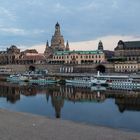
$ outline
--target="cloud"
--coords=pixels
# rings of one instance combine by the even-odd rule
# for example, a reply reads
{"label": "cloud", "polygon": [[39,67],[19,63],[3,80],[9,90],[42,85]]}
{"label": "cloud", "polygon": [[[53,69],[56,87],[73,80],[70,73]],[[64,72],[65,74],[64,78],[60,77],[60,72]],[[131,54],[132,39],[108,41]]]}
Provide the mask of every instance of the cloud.
{"label": "cloud", "polygon": [[112,8],[118,9],[119,8],[117,0],[113,0],[112,3]]}
{"label": "cloud", "polygon": [[[140,36],[137,37],[133,36],[124,36],[118,35],[116,36],[106,36],[92,40],[87,41],[75,42],[71,42],[69,43],[71,51],[72,50],[97,50],[99,41],[101,40],[103,44],[105,50],[114,50],[115,46],[116,47],[119,40],[128,41],[135,41],[140,40]],[[34,45],[29,48],[33,48],[32,49],[34,48],[38,50],[38,52],[43,53],[45,49],[45,44],[37,44],[39,45]]]}
{"label": "cloud", "polygon": [[74,42],[70,43],[70,47],[73,51],[76,47],[76,50],[96,50],[98,47],[98,42],[101,40],[103,43],[104,49],[107,50],[114,50],[115,46],[116,47],[119,40],[128,41],[133,41],[140,40],[140,37],[131,36],[127,36],[115,35],[116,36],[112,35],[114,36],[106,36],[98,38],[94,40],[84,41],[78,42]]}
{"label": "cloud", "polygon": [[87,10],[85,11],[92,10],[92,11],[99,8],[99,4],[97,2],[93,1],[91,2],[90,2],[86,4],[85,3],[79,7],[78,6],[78,10],[83,11],[84,11]]}
{"label": "cloud", "polygon": [[139,17],[140,11],[139,13],[140,5],[140,0],[136,0],[132,1],[128,0],[79,0],[81,1],[72,0],[68,1],[64,0],[26,0],[22,1],[18,0],[8,0],[4,1],[1,1],[0,8],[0,37],[1,41],[5,44],[10,44],[11,41],[22,45],[26,42],[27,45],[33,45],[38,43],[36,42],[44,42],[50,39],[54,32],[54,26],[57,21],[61,24],[61,32],[64,37],[71,42],[77,42],[100,39],[104,36],[115,36],[119,35],[124,36],[138,36],[140,33],[140,27],[139,29],[140,21]]}
{"label": "cloud", "polygon": [[6,33],[16,35],[25,35],[26,33],[23,29],[13,28],[0,28],[0,31]]}
{"label": "cloud", "polygon": [[16,16],[13,11],[6,9],[8,8],[0,7],[0,14],[1,18],[13,20],[17,19],[16,18]]}
{"label": "cloud", "polygon": [[36,35],[42,33],[46,31],[37,29],[32,30],[28,30],[17,28],[10,28],[0,27],[0,31],[6,34],[18,35],[22,36],[34,34]]}

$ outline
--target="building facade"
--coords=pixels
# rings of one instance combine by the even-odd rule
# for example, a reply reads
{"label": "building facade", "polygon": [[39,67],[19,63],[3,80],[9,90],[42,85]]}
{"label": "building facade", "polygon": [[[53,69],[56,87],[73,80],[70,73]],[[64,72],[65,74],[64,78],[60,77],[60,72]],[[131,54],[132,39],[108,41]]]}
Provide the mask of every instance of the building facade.
{"label": "building facade", "polygon": [[15,63],[18,64],[44,64],[46,62],[46,58],[45,58],[44,54],[40,54],[34,49],[29,49],[31,50],[26,50],[20,53],[20,57],[16,59]]}
{"label": "building facade", "polygon": [[106,62],[105,55],[103,52],[104,51],[97,50],[95,51],[58,51],[54,53],[52,58],[50,59],[49,59],[48,63],[53,64],[85,64],[104,63]]}
{"label": "building facade", "polygon": [[138,65],[137,61],[126,61],[124,62],[118,62],[114,64],[115,70],[115,72],[129,72],[127,73],[131,72],[129,73],[134,72],[138,72],[139,70],[139,63]]}
{"label": "building facade", "polygon": [[117,43],[119,44],[117,46],[114,50],[115,54],[115,57],[119,58],[123,58],[127,61],[136,61],[140,62],[140,41],[131,41],[125,42],[121,40]]}
{"label": "building facade", "polygon": [[17,58],[18,59],[20,56],[20,49],[18,49],[15,45],[11,45],[11,46],[9,49],[8,47],[6,51],[0,51],[0,64],[15,64]]}

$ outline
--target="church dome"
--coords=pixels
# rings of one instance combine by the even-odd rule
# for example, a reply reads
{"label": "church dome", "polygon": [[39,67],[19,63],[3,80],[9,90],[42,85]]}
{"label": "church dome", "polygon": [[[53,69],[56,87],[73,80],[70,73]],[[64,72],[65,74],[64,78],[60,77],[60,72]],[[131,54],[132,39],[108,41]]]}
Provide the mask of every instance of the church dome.
{"label": "church dome", "polygon": [[58,22],[57,22],[55,26],[58,26],[56,27],[60,26]]}

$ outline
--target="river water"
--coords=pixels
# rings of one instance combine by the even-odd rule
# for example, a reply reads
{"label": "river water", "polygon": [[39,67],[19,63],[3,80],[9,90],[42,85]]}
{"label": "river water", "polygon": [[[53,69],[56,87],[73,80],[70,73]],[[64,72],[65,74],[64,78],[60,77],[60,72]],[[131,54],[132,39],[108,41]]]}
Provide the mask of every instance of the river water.
{"label": "river water", "polygon": [[69,85],[50,85],[42,86],[21,84],[17,84],[4,82],[0,82],[0,108],[22,112],[27,112],[42,115],[51,118],[55,118],[75,121],[89,124],[106,126],[116,128],[122,129],[130,131],[140,131],[140,91],[136,90],[128,90],[114,89],[102,87],[98,87],[86,88],[76,87]]}

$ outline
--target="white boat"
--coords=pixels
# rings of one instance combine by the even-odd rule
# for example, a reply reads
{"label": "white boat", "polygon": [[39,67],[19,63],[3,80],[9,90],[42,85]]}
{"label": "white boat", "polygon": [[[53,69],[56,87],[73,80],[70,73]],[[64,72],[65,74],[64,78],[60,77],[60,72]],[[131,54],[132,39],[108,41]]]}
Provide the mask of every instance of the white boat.
{"label": "white boat", "polygon": [[101,80],[106,80],[106,82],[109,86],[113,88],[120,89],[120,88],[123,89],[135,89],[133,88],[138,89],[140,89],[140,83],[135,81],[134,80],[133,78],[127,75],[100,75],[99,72],[97,76],[96,76],[98,80],[99,78],[101,82]]}
{"label": "white boat", "polygon": [[78,84],[76,85],[80,84],[78,85],[88,86],[86,85],[91,86],[92,84],[91,79],[87,77],[76,77],[73,79],[68,79],[64,80],[67,82],[65,83]]}
{"label": "white boat", "polygon": [[108,84],[106,79],[102,78],[102,77],[99,72],[98,70],[97,76],[96,76],[93,78],[91,78],[92,85],[95,85],[100,86],[98,85],[103,86],[107,86]]}
{"label": "white boat", "polygon": [[81,84],[84,86],[89,85],[87,86],[100,85],[106,86],[107,84],[107,80],[106,79],[102,79],[100,76],[99,71],[96,77],[89,77],[91,78],[87,77],[81,77],[68,80],[66,80],[66,83]]}
{"label": "white boat", "polygon": [[7,81],[15,82],[26,81],[28,80],[28,77],[26,76],[24,76],[20,74],[17,74],[13,75],[9,75],[11,76],[7,77]]}
{"label": "white boat", "polygon": [[131,78],[127,79],[120,79],[114,80],[109,83],[109,86],[116,89],[140,89],[140,83],[136,82]]}

